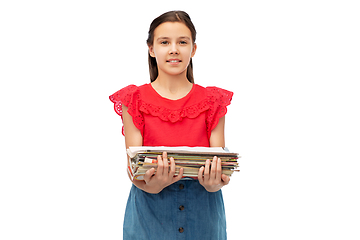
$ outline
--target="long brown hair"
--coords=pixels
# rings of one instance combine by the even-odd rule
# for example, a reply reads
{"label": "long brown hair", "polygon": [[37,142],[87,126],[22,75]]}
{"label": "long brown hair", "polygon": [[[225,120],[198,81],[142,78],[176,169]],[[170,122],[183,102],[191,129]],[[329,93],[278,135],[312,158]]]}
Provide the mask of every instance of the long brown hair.
{"label": "long brown hair", "polygon": [[[165,13],[154,19],[150,26],[148,34],[147,45],[152,47],[154,40],[154,32],[157,27],[161,24],[167,22],[179,22],[183,23],[188,27],[191,32],[192,38],[193,43],[195,43],[196,37],[196,31],[190,17],[186,12],[182,11],[170,11]],[[150,77],[151,82],[155,81],[158,76],[158,68],[157,63],[155,58],[151,57],[149,52],[148,58]],[[190,83],[194,83],[193,68],[192,59],[190,59],[189,65],[187,69],[187,78]]]}

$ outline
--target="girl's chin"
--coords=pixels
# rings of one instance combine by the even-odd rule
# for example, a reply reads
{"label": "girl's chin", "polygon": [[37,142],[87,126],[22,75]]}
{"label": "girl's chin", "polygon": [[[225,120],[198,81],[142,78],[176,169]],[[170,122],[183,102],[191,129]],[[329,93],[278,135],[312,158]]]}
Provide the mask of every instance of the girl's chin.
{"label": "girl's chin", "polygon": [[174,70],[176,69],[171,69],[169,70],[161,71],[163,74],[173,76],[177,76],[183,74],[186,69],[180,69],[182,70],[178,69]]}

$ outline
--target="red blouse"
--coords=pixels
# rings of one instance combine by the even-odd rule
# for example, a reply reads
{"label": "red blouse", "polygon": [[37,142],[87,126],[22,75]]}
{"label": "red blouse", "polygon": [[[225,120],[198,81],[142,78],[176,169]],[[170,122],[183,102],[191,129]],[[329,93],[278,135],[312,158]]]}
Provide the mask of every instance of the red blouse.
{"label": "red blouse", "polygon": [[122,117],[122,104],[128,107],[128,112],[132,117],[134,125],[140,130],[143,137],[143,146],[185,146],[194,147],[196,146],[209,147],[209,140],[211,135],[211,131],[216,127],[220,118],[226,114],[228,105],[230,104],[233,94],[232,92],[216,87],[203,87],[194,83],[190,92],[183,98],[176,100],[172,100],[165,98],[158,94],[150,84],[145,84],[138,87],[134,85],[130,85],[118,91],[109,97],[114,104],[115,111]]}

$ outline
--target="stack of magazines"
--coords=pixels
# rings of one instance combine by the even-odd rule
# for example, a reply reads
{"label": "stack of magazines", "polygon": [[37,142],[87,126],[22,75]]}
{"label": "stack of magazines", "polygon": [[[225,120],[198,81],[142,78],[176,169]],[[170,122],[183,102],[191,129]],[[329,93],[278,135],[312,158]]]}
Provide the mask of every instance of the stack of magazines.
{"label": "stack of magazines", "polygon": [[132,179],[142,180],[146,171],[152,168],[157,168],[157,156],[162,154],[163,152],[167,152],[168,158],[173,157],[175,161],[176,171],[175,176],[179,173],[180,168],[184,169],[183,177],[197,178],[200,166],[204,166],[207,159],[212,160],[214,156],[221,158],[222,164],[222,173],[230,177],[234,172],[238,172],[238,162],[239,154],[230,152],[226,148],[202,147],[149,147],[143,146],[141,147],[130,147],[127,149],[127,153],[130,158],[128,169],[128,172]]}

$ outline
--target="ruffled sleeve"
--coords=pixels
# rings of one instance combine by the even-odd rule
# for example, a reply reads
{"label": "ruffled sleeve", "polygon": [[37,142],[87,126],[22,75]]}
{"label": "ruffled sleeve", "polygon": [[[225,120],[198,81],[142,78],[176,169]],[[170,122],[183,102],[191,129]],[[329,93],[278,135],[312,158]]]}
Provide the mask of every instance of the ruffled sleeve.
{"label": "ruffled sleeve", "polygon": [[208,87],[206,88],[207,92],[207,95],[209,107],[209,109],[207,113],[206,124],[209,139],[211,135],[211,131],[216,127],[218,123],[220,118],[224,116],[227,112],[227,106],[230,105],[233,96],[233,92],[223,89],[215,87]]}
{"label": "ruffled sleeve", "polygon": [[[109,96],[109,98],[114,104],[114,109],[117,114],[121,116],[121,119],[123,119],[122,114],[122,105],[128,107],[128,111],[127,111],[132,117],[134,125],[140,130],[142,135],[143,135],[143,131],[144,121],[143,117],[140,111],[139,110],[141,104],[140,97],[140,93],[138,87],[135,85],[130,85],[126,87]],[[122,133],[125,137],[124,131],[124,127],[122,127]]]}

